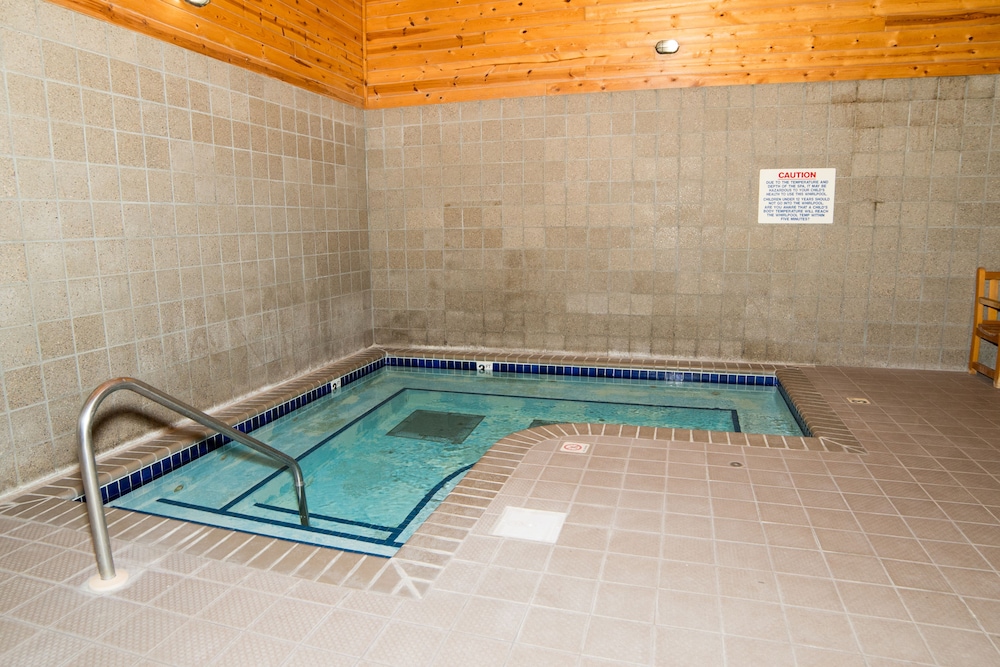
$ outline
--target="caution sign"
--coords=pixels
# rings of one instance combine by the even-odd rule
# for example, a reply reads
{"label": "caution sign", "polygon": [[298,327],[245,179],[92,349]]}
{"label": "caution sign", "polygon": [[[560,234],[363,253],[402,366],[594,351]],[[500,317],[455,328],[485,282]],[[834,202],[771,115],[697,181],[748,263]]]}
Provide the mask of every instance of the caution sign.
{"label": "caution sign", "polygon": [[758,224],[833,224],[835,178],[836,168],[817,168],[815,169],[760,169]]}

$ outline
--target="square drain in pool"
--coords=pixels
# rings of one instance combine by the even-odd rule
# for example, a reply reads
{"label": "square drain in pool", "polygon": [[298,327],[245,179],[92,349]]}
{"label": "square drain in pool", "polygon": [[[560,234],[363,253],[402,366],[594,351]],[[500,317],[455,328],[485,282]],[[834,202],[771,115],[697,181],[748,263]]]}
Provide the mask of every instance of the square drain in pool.
{"label": "square drain in pool", "polygon": [[467,438],[483,419],[484,415],[476,415],[425,410],[415,410],[388,433],[388,435],[437,442],[460,444]]}
{"label": "square drain in pool", "polygon": [[499,520],[492,530],[492,535],[550,543],[556,543],[567,514],[563,513],[507,506]]}

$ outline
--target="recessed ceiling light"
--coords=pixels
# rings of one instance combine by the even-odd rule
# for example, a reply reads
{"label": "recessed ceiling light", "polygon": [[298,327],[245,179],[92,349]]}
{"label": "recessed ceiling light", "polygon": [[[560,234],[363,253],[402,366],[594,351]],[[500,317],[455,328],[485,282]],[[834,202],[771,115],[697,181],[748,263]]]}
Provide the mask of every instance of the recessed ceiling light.
{"label": "recessed ceiling light", "polygon": [[187,3],[197,7],[202,7],[209,4],[210,0],[185,0]]}

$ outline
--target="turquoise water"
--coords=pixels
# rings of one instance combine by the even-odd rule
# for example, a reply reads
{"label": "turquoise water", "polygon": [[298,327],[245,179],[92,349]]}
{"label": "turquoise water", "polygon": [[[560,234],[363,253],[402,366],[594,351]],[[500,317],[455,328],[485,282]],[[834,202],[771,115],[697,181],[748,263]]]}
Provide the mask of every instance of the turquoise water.
{"label": "turquoise water", "polygon": [[254,437],[297,458],[306,478],[311,526],[301,528],[290,473],[276,470],[271,461],[240,445],[229,444],[112,502],[113,506],[308,543],[391,557],[493,443],[511,433],[540,423],[581,422],[803,435],[776,388],[707,384],[499,374],[480,376],[470,372],[385,368],[252,432]]}

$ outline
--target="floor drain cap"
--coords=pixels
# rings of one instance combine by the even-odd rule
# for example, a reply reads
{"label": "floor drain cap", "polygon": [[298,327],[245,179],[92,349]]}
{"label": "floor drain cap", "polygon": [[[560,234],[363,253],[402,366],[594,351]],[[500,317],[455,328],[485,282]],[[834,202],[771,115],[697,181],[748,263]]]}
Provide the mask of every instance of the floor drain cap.
{"label": "floor drain cap", "polygon": [[743,467],[743,463],[737,461],[733,461],[728,464],[732,467]]}
{"label": "floor drain cap", "polygon": [[847,402],[851,404],[862,405],[870,405],[870,400],[866,398],[858,397],[847,397]]}

